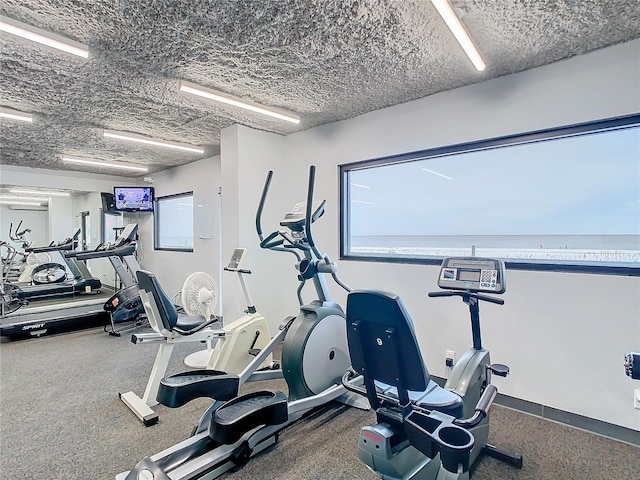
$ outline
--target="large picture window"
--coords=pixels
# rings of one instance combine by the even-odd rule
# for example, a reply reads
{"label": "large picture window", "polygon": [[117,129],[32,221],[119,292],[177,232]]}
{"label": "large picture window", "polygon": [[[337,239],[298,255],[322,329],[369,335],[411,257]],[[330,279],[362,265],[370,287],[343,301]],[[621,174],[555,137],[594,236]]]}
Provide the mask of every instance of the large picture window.
{"label": "large picture window", "polygon": [[608,273],[640,275],[640,115],[412,153],[341,166],[342,227],[341,250],[342,258],[437,263],[445,256],[462,255],[490,256],[504,259],[510,268],[566,270],[586,270]]}
{"label": "large picture window", "polygon": [[194,245],[194,212],[193,191],[179,194],[157,198],[155,208],[155,223],[154,246],[156,250],[162,250],[185,251],[192,252]]}

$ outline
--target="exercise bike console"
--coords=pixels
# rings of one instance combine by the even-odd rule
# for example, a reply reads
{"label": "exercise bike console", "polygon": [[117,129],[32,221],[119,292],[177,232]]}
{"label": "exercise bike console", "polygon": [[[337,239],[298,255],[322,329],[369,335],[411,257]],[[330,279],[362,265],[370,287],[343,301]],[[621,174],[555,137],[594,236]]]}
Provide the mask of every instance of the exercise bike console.
{"label": "exercise bike console", "polygon": [[505,268],[502,260],[489,258],[467,257],[450,257],[443,260],[438,281],[438,286],[443,289],[460,290],[501,294],[506,291],[506,287],[504,271]]}

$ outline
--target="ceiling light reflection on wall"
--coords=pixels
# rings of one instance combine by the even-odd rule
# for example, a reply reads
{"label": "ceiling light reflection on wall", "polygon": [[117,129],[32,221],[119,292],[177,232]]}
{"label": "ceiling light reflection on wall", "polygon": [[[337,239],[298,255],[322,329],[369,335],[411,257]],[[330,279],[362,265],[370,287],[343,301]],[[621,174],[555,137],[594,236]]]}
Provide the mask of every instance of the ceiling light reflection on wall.
{"label": "ceiling light reflection on wall", "polygon": [[468,57],[478,71],[485,71],[486,65],[481,55],[464,25],[458,17],[449,0],[431,0],[432,3]]}
{"label": "ceiling light reflection on wall", "polygon": [[452,180],[452,177],[450,177],[441,173],[431,170],[430,170],[426,168],[422,168],[422,170],[428,173],[444,178],[450,180]]}
{"label": "ceiling light reflection on wall", "polygon": [[28,195],[36,195],[51,196],[70,197],[70,192],[56,191],[32,190],[16,188],[9,189],[10,193]]}
{"label": "ceiling light reflection on wall", "polygon": [[112,168],[130,170],[143,172],[147,172],[149,170],[145,167],[135,166],[131,165],[110,163],[100,161],[83,159],[76,158],[64,156],[63,155],[62,160],[66,163],[70,163],[87,165],[98,166],[104,168]]}
{"label": "ceiling light reflection on wall", "polygon": [[3,107],[0,107],[0,118],[29,122],[33,122],[33,118],[31,114],[26,113]]}
{"label": "ceiling light reflection on wall", "polygon": [[188,144],[187,144],[156,139],[145,137],[141,135],[132,134],[125,132],[114,131],[108,130],[104,130],[103,135],[106,138],[114,139],[149,145],[185,151],[194,153],[203,154],[205,149]]}
{"label": "ceiling light reflection on wall", "polygon": [[185,81],[180,81],[180,92],[202,97],[213,101],[237,107],[297,124],[300,124],[300,116],[282,109],[263,105],[249,101],[218,91],[210,89]]}
{"label": "ceiling light reflection on wall", "polygon": [[51,47],[86,59],[89,54],[88,46],[53,33],[42,30],[37,28],[17,21],[4,16],[0,16],[0,31],[12,34],[25,39]]}

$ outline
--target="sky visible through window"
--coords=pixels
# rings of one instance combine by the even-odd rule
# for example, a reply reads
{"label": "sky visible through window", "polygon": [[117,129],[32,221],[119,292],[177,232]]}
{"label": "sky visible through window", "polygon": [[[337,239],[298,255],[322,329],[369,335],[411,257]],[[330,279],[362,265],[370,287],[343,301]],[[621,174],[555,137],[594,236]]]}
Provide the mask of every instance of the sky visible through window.
{"label": "sky visible through window", "polygon": [[470,152],[458,153],[424,160],[353,170],[348,173],[350,247],[409,247],[446,246],[457,247],[473,243],[491,247],[635,250],[640,257],[640,126]]}

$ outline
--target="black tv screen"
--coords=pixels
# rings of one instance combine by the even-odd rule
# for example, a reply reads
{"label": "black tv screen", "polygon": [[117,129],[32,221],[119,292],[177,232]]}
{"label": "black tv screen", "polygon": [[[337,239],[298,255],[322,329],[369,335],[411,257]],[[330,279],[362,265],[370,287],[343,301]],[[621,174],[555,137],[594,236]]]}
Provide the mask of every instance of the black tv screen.
{"label": "black tv screen", "polygon": [[154,187],[114,187],[114,192],[115,210],[129,212],[153,212],[154,192]]}

